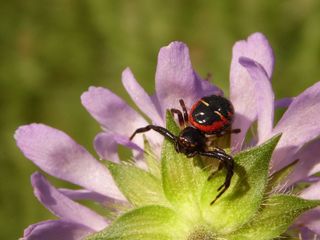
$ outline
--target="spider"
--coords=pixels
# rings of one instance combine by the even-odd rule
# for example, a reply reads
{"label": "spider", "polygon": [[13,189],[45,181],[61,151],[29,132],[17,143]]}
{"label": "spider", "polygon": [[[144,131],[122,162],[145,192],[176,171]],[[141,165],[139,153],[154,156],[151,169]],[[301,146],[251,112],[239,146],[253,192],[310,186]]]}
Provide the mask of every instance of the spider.
{"label": "spider", "polygon": [[[148,125],[144,127],[136,129],[130,138],[131,141],[137,133],[141,133],[153,130],[162,135],[173,143],[176,151],[185,155],[190,158],[198,155],[213,158],[219,160],[219,164],[218,171],[225,167],[227,171],[225,181],[218,189],[218,194],[210,204],[210,205],[214,204],[229,187],[234,171],[234,161],[232,157],[226,153],[223,149],[216,147],[211,151],[207,151],[207,145],[208,137],[211,136],[220,137],[227,134],[235,133],[239,133],[241,129],[230,129],[233,120],[234,110],[232,103],[227,99],[221,96],[211,95],[202,98],[192,105],[189,115],[184,102],[181,98],[179,101],[183,112],[174,108],[170,112],[178,117],[179,124],[182,129],[178,136],[173,135],[170,131],[163,127],[155,125]],[[214,173],[209,176],[208,180],[210,180]]]}

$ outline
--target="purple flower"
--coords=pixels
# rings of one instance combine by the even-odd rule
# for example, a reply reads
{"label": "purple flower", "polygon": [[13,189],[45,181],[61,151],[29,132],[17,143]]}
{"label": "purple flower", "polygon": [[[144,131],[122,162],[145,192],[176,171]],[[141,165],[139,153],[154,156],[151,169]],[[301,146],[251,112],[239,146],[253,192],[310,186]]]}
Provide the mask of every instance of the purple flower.
{"label": "purple flower", "polygon": [[[274,60],[273,52],[266,38],[261,33],[254,33],[245,41],[239,41],[234,45],[230,74],[230,97],[235,109],[235,117],[233,128],[240,128],[242,133],[232,135],[231,144],[232,151],[236,153],[248,147],[260,144],[278,133],[282,133],[282,137],[273,154],[271,172],[277,172],[295,160],[300,159],[294,170],[285,181],[285,186],[289,187],[308,179],[320,169],[318,143],[316,139],[320,134],[320,128],[316,121],[320,112],[320,84],[316,84],[294,98],[275,100],[271,82]],[[81,190],[56,189],[39,173],[32,174],[32,183],[36,197],[52,212],[60,219],[42,222],[29,226],[25,231],[23,239],[58,239],[80,239],[89,234],[105,228],[110,221],[72,200],[89,199],[105,204],[128,204],[125,198],[116,186],[108,170],[88,152],[63,132],[41,124],[33,124],[20,127],[16,132],[15,139],[23,154],[48,174],[75,184],[85,188]],[[179,108],[179,99],[183,98],[188,109],[198,98],[213,94],[222,95],[223,93],[219,88],[200,78],[193,69],[190,60],[188,48],[182,42],[173,42],[159,51],[156,75],[156,93],[150,97],[135,79],[129,67],[122,73],[122,82],[128,93],[139,108],[149,119],[146,119],[128,105],[119,97],[107,89],[99,87],[91,87],[81,97],[82,104],[99,123],[104,130],[96,136],[94,143],[95,148],[100,158],[120,162],[117,152],[118,144],[131,148],[137,165],[144,169],[145,165],[142,154],[143,144],[143,136],[137,136],[132,143],[128,137],[138,128],[147,125],[148,121],[154,124],[164,126],[166,109]],[[306,234],[306,230],[320,234],[319,219],[314,215],[320,209],[315,209],[306,213],[295,224]],[[151,131],[145,134],[154,152],[159,156],[163,138]],[[320,182],[315,182],[300,195],[309,199],[320,199],[320,195],[316,188]],[[273,122],[274,110],[278,107],[289,107],[275,127]],[[245,144],[246,135],[257,121],[256,135]]]}
{"label": "purple flower", "polygon": [[[91,210],[72,200],[89,199],[106,204],[112,203],[119,204],[125,204],[126,200],[115,184],[108,170],[81,146],[63,132],[42,124],[32,124],[19,127],[14,136],[18,146],[24,155],[44,171],[51,175],[83,187],[85,190],[76,190],[56,189],[46,181],[40,173],[34,173],[31,178],[36,197],[54,214],[61,219],[42,222],[30,226],[25,230],[23,239],[41,239],[45,238],[60,239],[78,239],[91,233],[102,229],[108,225],[109,221]],[[154,124],[164,125],[165,110],[177,106],[177,99],[183,98],[188,105],[202,96],[210,94],[221,94],[221,90],[202,79],[195,73],[191,65],[188,49],[184,43],[174,42],[160,50],[156,75],[156,95],[148,96],[143,89],[136,81],[130,69],[126,69],[122,76],[124,86],[137,105]],[[82,103],[91,114],[101,125],[104,131],[95,137],[95,149],[102,158],[119,162],[116,145],[121,144],[134,150],[135,159],[141,160],[141,155],[144,139],[137,137],[134,144],[128,138],[136,128],[147,124],[147,121],[120,98],[107,89],[99,87],[91,87],[81,97]],[[146,136],[159,155],[162,138],[157,134],[151,132]],[[137,160],[137,165],[143,167],[145,163]]]}

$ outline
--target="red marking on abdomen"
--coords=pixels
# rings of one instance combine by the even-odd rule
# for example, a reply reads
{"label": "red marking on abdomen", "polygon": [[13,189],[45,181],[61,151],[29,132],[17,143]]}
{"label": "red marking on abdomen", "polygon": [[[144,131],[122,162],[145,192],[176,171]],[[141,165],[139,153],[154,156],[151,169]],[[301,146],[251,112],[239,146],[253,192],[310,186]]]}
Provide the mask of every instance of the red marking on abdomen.
{"label": "red marking on abdomen", "polygon": [[191,125],[192,125],[203,132],[207,133],[218,132],[223,129],[227,125],[229,121],[224,117],[221,118],[221,120],[213,122],[211,125],[202,125],[195,121],[194,120],[192,116],[193,115],[189,116],[189,121]]}

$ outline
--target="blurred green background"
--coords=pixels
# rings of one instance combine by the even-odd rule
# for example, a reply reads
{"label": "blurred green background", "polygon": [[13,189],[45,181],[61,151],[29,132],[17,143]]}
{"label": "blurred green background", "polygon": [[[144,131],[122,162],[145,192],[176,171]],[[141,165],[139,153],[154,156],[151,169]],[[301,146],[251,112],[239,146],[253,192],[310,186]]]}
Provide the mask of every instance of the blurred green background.
{"label": "blurred green background", "polygon": [[[29,224],[54,217],[34,198],[29,179],[31,173],[37,169],[30,161],[26,160],[18,150],[13,139],[13,133],[19,125],[34,122],[42,122],[63,130],[92,152],[92,139],[99,130],[99,126],[81,106],[80,95],[91,85],[104,86],[109,88],[125,99],[130,100],[120,82],[121,72],[125,67],[130,66],[136,77],[149,93],[153,92],[157,54],[159,49],[173,40],[182,40],[188,44],[194,68],[203,76],[210,72],[216,84],[228,91],[229,66],[232,46],[237,40],[246,38],[250,34],[257,31],[263,32],[269,39],[274,49],[276,58],[275,72],[273,77],[274,89],[278,98],[296,95],[304,89],[320,79],[320,2],[316,0],[268,1],[243,0],[237,1],[195,1],[143,0],[139,1],[65,0],[41,0],[25,1],[12,0],[0,2],[0,160],[1,164],[0,171],[0,207],[0,239],[17,239]],[[64,184],[51,178],[58,187]]]}

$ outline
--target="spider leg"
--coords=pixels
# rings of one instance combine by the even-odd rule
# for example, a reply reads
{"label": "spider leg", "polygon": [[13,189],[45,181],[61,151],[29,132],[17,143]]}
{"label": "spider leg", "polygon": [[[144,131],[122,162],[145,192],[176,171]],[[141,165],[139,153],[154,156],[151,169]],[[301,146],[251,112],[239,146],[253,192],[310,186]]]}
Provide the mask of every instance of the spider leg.
{"label": "spider leg", "polygon": [[184,127],[185,123],[182,113],[180,110],[173,108],[170,110],[173,116],[176,114],[178,117],[180,127]]}
{"label": "spider leg", "polygon": [[214,147],[213,151],[216,152],[218,152],[222,154],[226,154],[226,152],[224,151],[225,150],[219,147]]}
{"label": "spider leg", "polygon": [[135,130],[135,132],[131,135],[130,140],[132,140],[136,134],[146,132],[150,130],[153,130],[157,132],[170,140],[174,142],[176,142],[177,137],[174,135],[169,131],[165,128],[159,126],[153,125],[148,125],[145,127],[139,128]]}
{"label": "spider leg", "polygon": [[185,123],[189,122],[188,121],[188,113],[184,102],[183,99],[180,99],[179,102],[183,111],[183,115]]}
{"label": "spider leg", "polygon": [[223,168],[223,166],[222,162],[219,162],[218,169],[212,172],[209,176],[207,180],[209,181],[213,178],[215,174]]}
{"label": "spider leg", "polygon": [[[223,184],[219,187],[217,191],[219,192],[217,196],[215,198],[210,204],[210,205],[214,204],[217,199],[229,188],[234,171],[234,161],[232,157],[224,152],[220,151],[223,149],[218,149],[220,150],[216,150],[207,152],[199,152],[199,155],[215,158],[219,160],[220,160],[219,169],[221,168],[220,165],[224,166],[226,168],[227,172],[225,180]],[[211,175],[209,178],[211,179]]]}
{"label": "spider leg", "polygon": [[229,134],[237,134],[241,132],[241,129],[229,129],[225,130],[221,132],[216,134],[217,137],[219,137]]}
{"label": "spider leg", "polygon": [[232,133],[237,134],[241,132],[241,129],[232,129],[231,131],[231,135]]}

